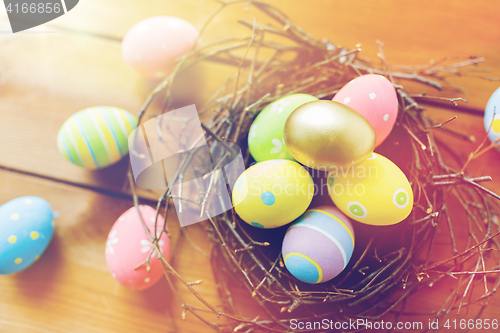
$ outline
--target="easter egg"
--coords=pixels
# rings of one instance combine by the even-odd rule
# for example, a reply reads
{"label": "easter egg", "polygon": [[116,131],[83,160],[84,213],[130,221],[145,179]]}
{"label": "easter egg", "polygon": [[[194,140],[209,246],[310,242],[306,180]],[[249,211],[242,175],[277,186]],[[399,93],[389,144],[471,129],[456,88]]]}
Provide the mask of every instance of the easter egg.
{"label": "easter egg", "polygon": [[[160,280],[164,273],[161,262],[156,251],[151,243],[142,223],[138,212],[136,208],[132,207],[120,216],[111,229],[108,236],[106,244],[105,255],[108,268],[111,274],[119,283],[127,288],[138,290],[146,289],[152,286]],[[154,220],[156,213],[154,209],[148,206],[139,206],[142,216],[148,228],[150,234],[154,236]],[[168,260],[170,256],[170,240],[164,232],[157,243],[163,256]],[[159,236],[163,227],[164,219],[160,214],[158,217],[156,233]],[[146,264],[136,267],[145,262],[150,254],[150,272],[148,272]]]}
{"label": "easter egg", "polygon": [[405,219],[411,212],[413,205],[413,193],[409,182],[405,175],[392,161],[381,155],[374,153],[371,157],[358,165],[344,168],[339,168],[330,172],[328,178],[328,185],[330,196],[337,207],[350,218],[360,222],[372,225],[390,225],[398,223]]}
{"label": "easter egg", "polygon": [[292,224],[285,235],[282,246],[282,254],[286,268],[295,278],[308,283],[321,283],[332,279],[344,270],[352,256],[354,248],[354,230],[348,218],[341,212],[333,206],[320,206],[313,209],[309,209]]}
{"label": "easter egg", "polygon": [[367,74],[358,77],[352,80],[339,90],[332,100],[342,103],[357,111],[368,120],[374,131],[376,138],[375,147],[379,146],[387,137],[390,133],[395,124],[398,112],[398,101],[395,89],[391,82],[381,75]]}
{"label": "easter egg", "polygon": [[313,198],[314,188],[313,180],[307,170],[295,161],[279,159],[260,162],[250,167],[241,174],[235,183],[232,194],[232,199],[235,210],[241,219],[253,226],[261,228],[276,228],[291,222],[303,213],[308,207]]}
{"label": "easter egg", "polygon": [[287,147],[284,142],[283,135],[284,124],[291,113],[298,107],[308,102],[319,100],[315,97],[307,94],[293,94],[279,99],[268,105],[261,111],[254,121],[250,128],[248,138],[248,144],[249,150],[253,158],[258,162],[274,159],[285,159],[294,160]]}
{"label": "easter egg", "polygon": [[124,36],[121,48],[122,57],[127,64],[133,68],[140,74],[148,78],[162,78],[166,76],[171,69],[174,60],[179,57],[187,53],[196,43],[199,36],[198,30],[189,22],[181,18],[170,16],[155,16],[144,19],[133,26]]}
{"label": "easter egg", "polygon": [[0,206],[0,274],[9,274],[21,271],[32,265],[42,254],[49,244],[54,232],[53,214],[52,209],[49,203],[41,198],[33,196],[27,196],[14,199]]}
{"label": "easter egg", "polygon": [[486,131],[489,131],[488,134],[489,139],[493,142],[496,142],[500,146],[500,88],[498,88],[491,96],[488,102],[485,110],[484,119],[484,124]]}
{"label": "easter egg", "polygon": [[357,164],[368,158],[374,149],[375,139],[375,134],[367,120],[356,111],[340,103],[326,100],[318,100],[300,106],[291,113],[285,124],[284,131],[284,139],[292,156],[301,163],[315,169],[326,170],[339,166]]}
{"label": "easter egg", "polygon": [[96,169],[106,167],[117,162],[128,153],[128,137],[133,130],[137,127],[138,122],[137,118],[124,109],[108,106],[98,106],[82,110],[74,114],[65,121],[58,133],[57,140],[57,144],[59,151],[64,157],[67,160],[78,166],[90,169]]}

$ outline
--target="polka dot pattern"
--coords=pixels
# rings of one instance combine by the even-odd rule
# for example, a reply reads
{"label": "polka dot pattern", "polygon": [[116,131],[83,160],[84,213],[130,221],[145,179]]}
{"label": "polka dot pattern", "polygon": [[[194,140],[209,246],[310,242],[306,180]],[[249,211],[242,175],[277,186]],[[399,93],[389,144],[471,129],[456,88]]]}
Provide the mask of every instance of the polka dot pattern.
{"label": "polka dot pattern", "polygon": [[398,101],[395,89],[391,82],[381,75],[367,74],[358,77],[352,80],[338,91],[333,100],[347,105],[357,111],[367,119],[371,125],[376,135],[376,147],[380,145],[387,137],[395,124],[398,112]]}
{"label": "polka dot pattern", "polygon": [[254,227],[270,229],[280,227],[291,222],[301,215],[307,208],[312,200],[314,192],[314,183],[308,171],[296,162],[284,159],[276,159],[258,163],[248,168],[238,177],[232,192],[232,202],[236,212],[243,221]]}
{"label": "polka dot pattern", "polygon": [[356,201],[354,202],[349,202],[347,205],[347,209],[349,213],[355,217],[360,218],[366,218],[366,217],[368,213],[365,207],[360,203]]}
{"label": "polka dot pattern", "polygon": [[265,205],[270,206],[274,204],[276,200],[275,197],[273,193],[269,191],[266,191],[262,193],[261,198],[262,201]]}
{"label": "polka dot pattern", "polygon": [[242,177],[238,179],[236,183],[236,189],[239,190],[240,190],[242,186],[244,181],[245,181],[244,177]]}
{"label": "polka dot pattern", "polygon": [[331,174],[328,176],[328,180],[327,182],[329,187],[332,187],[334,183],[334,178],[333,174]]}
{"label": "polka dot pattern", "polygon": [[32,265],[46,249],[52,237],[54,230],[52,226],[54,218],[54,214],[49,203],[41,198],[33,196],[22,197],[9,201],[0,207],[0,220],[2,224],[0,231],[0,275],[5,274],[10,274],[22,271]]}
{"label": "polka dot pattern", "polygon": [[409,202],[408,193],[403,189],[399,189],[395,191],[393,197],[393,202],[395,206],[401,209],[405,209]]}
{"label": "polka dot pattern", "polygon": [[345,173],[333,171],[329,174],[335,176],[335,184],[328,187],[330,196],[337,207],[349,217],[359,222],[372,225],[393,225],[402,221],[410,215],[413,205],[413,192],[410,184],[406,176],[397,165],[385,157],[373,152],[373,156],[354,168],[352,172]]}

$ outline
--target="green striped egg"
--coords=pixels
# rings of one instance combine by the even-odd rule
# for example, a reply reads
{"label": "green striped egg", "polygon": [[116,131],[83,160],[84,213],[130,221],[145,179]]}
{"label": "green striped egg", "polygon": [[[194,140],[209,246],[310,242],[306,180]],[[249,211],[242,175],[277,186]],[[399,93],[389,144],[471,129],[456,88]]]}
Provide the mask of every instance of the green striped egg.
{"label": "green striped egg", "polygon": [[78,166],[90,169],[96,169],[106,167],[117,162],[128,153],[128,135],[137,127],[138,119],[127,111],[118,107],[104,106],[96,106],[79,111],[67,119],[58,132],[57,141],[58,148],[61,154],[69,161]]}

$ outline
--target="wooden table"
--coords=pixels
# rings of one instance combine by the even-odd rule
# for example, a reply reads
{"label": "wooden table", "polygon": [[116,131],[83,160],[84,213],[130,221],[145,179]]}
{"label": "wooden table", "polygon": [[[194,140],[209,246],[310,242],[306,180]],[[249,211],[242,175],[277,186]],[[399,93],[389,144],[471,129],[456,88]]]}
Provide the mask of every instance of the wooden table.
{"label": "wooden table", "polygon": [[[137,112],[153,85],[145,81],[123,63],[120,53],[120,40],[131,26],[140,20],[155,15],[171,15],[181,17],[199,27],[218,3],[204,0],[169,1],[159,0],[82,0],[71,12],[47,24],[21,34],[0,34],[0,204],[24,195],[35,195],[47,199],[59,214],[55,236],[46,252],[34,266],[18,274],[0,277],[0,333],[47,332],[174,332],[209,332],[208,328],[189,314],[184,322],[181,318],[182,310],[164,281],[143,292],[130,291],[120,286],[108,273],[104,257],[105,242],[110,228],[119,215],[132,205],[130,196],[122,190],[127,166],[126,160],[113,167],[96,172],[87,171],[71,165],[57,152],[56,135],[64,120],[78,110],[95,105],[113,105]],[[324,38],[348,48],[361,43],[364,56],[377,59],[377,39],[385,43],[384,50],[389,64],[422,65],[444,57],[462,59],[472,56],[485,57],[486,63],[477,65],[482,69],[491,68],[493,73],[478,73],[489,77],[500,76],[500,2],[483,0],[471,2],[447,0],[439,1],[404,1],[384,0],[320,1],[272,1],[303,28],[317,38]],[[450,77],[446,88],[440,92],[404,81],[399,82],[412,92],[443,96],[462,96],[470,102],[455,109],[451,103],[428,105],[428,112],[438,122],[459,115],[449,126],[475,136],[480,141],[485,135],[481,114],[489,97],[500,83],[472,77]],[[188,281],[205,280],[195,289],[214,305],[221,305],[208,259],[193,249],[186,239],[179,237],[179,228],[174,216],[169,216],[175,244],[173,265]],[[200,66],[181,83],[179,93],[185,96],[180,104],[200,103],[214,92],[235,68],[214,63]],[[228,9],[209,26],[203,43],[232,34],[248,34],[248,29],[235,23],[240,16],[252,20],[254,11],[244,12],[241,4]],[[469,170],[475,175],[491,175],[493,179],[487,187],[500,193],[500,153],[491,151],[472,163]],[[436,310],[436,296],[446,292],[446,286],[436,286],[417,295],[409,306],[410,310]],[[211,245],[201,223],[188,228],[192,240],[209,254]],[[466,144],[449,137],[458,154],[463,160],[479,144]],[[494,297],[482,318],[500,319],[500,297]],[[242,314],[258,313],[248,294],[241,293]],[[199,305],[191,294],[177,282],[182,295],[189,301]],[[144,202],[153,204],[157,194],[143,191]],[[1,15],[0,30],[7,30],[6,15]],[[460,86],[462,91],[458,92],[450,86]],[[463,312],[456,318],[468,318]]]}

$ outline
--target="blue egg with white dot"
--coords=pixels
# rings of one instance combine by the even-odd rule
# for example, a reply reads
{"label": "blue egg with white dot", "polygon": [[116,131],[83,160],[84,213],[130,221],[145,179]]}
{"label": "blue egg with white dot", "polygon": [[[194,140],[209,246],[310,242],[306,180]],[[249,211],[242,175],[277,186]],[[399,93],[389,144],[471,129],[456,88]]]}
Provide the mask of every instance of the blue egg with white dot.
{"label": "blue egg with white dot", "polygon": [[14,199],[0,206],[0,274],[10,274],[22,271],[32,265],[43,253],[51,241],[54,231],[54,215],[50,204],[44,199],[34,196],[27,196]]}
{"label": "blue egg with white dot", "polygon": [[353,228],[349,219],[340,210],[333,206],[320,206],[308,210],[294,222],[286,232],[282,245],[282,256],[287,270],[296,278],[301,281],[312,284],[322,283],[332,279],[342,272],[348,264],[353,254],[355,242]]}

